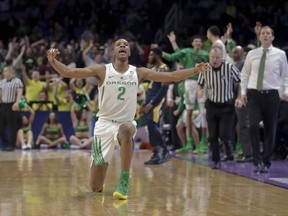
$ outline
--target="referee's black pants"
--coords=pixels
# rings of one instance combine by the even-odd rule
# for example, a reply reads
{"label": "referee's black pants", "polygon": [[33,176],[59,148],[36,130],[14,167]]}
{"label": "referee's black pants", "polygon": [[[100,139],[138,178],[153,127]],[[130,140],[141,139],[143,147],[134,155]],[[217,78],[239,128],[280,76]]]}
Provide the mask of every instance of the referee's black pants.
{"label": "referee's black pants", "polygon": [[[14,148],[16,144],[17,132],[17,112],[12,111],[12,107],[13,103],[2,103],[1,105],[0,103],[1,108],[0,123],[0,134],[2,139],[3,147],[4,148],[5,148],[9,147]],[[8,127],[10,130],[10,140],[8,137]]]}
{"label": "referee's black pants", "polygon": [[216,162],[220,162],[220,155],[219,138],[224,144],[226,149],[226,153],[227,157],[232,156],[233,152],[233,148],[231,144],[231,139],[233,120],[235,109],[233,101],[225,103],[215,103],[209,100],[205,102],[206,111],[206,115],[208,127],[209,135],[210,146],[212,151],[212,161]]}
{"label": "referee's black pants", "polygon": [[[266,166],[270,167],[271,163],[270,161],[274,150],[275,141],[277,125],[277,119],[279,108],[280,103],[280,99],[279,94],[277,90],[265,90],[261,91],[250,89],[249,88],[247,92],[248,104],[248,111],[250,124],[249,128],[249,132],[253,151],[253,162],[255,166],[256,166],[263,162]],[[262,157],[260,150],[259,124],[259,123],[263,119],[264,127],[264,153]]]}

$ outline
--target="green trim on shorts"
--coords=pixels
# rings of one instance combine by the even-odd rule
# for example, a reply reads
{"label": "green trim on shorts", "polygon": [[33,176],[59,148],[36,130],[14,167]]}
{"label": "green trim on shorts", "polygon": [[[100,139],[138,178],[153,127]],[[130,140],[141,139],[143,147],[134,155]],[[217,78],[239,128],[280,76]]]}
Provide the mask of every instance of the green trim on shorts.
{"label": "green trim on shorts", "polygon": [[108,162],[104,162],[106,161],[104,160],[101,148],[101,138],[99,139],[97,139],[97,136],[94,136],[94,140],[92,145],[92,149],[93,161],[95,165],[108,165]]}

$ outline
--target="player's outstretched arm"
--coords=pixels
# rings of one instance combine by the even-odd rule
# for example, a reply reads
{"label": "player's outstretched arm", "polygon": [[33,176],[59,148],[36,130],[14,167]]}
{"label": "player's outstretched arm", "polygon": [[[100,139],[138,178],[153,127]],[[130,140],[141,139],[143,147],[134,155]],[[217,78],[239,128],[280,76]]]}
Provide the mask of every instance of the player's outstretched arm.
{"label": "player's outstretched arm", "polygon": [[65,65],[57,60],[56,61],[56,56],[60,54],[59,50],[58,49],[51,48],[48,52],[47,57],[49,62],[52,66],[61,76],[71,78],[80,78],[95,77],[100,80],[103,80],[103,72],[105,72],[105,66],[96,64],[88,67],[82,68],[70,68]]}
{"label": "player's outstretched arm", "polygon": [[159,82],[176,82],[187,79],[187,78],[192,77],[200,73],[204,72],[208,69],[209,65],[208,63],[202,63],[193,68],[180,70],[172,72],[164,72],[158,73],[153,70],[146,68],[137,68],[137,71],[139,78],[140,81],[149,80]]}

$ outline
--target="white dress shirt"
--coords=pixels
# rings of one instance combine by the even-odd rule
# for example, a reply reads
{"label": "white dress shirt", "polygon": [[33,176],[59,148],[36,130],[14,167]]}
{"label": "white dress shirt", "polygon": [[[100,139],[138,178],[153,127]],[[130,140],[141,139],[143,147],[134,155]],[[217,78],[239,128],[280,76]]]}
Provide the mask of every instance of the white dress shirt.
{"label": "white dress shirt", "polygon": [[[273,89],[278,90],[284,86],[284,92],[288,95],[288,67],[287,62],[286,55],[284,51],[274,47],[270,46],[267,51],[266,56],[264,75],[263,86],[263,90],[269,90]],[[246,95],[247,89],[256,89],[259,70],[260,61],[263,53],[263,47],[261,47],[250,51],[247,56],[243,67],[241,73],[241,95]]]}

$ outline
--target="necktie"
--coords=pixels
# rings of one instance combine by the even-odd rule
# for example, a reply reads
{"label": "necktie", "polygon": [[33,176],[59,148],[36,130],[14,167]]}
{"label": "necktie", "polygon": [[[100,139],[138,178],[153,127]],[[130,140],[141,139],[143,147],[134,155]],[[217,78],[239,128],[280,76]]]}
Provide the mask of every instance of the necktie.
{"label": "necktie", "polygon": [[262,90],[263,88],[264,71],[265,69],[266,53],[267,53],[268,49],[263,49],[263,53],[261,58],[259,68],[257,82],[257,90]]}

